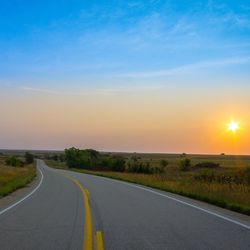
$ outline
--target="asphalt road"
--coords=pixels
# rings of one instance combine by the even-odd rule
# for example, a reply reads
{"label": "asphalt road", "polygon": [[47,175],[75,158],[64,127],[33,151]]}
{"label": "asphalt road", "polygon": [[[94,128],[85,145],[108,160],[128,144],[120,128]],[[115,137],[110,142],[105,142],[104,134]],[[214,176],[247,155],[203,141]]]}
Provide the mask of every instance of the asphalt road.
{"label": "asphalt road", "polygon": [[[22,249],[26,250],[41,249],[47,250],[51,249],[56,250],[70,249],[74,250],[86,248],[86,230],[91,230],[94,250],[94,236],[96,231],[101,232],[105,250],[119,250],[176,249],[224,249],[229,250],[250,249],[250,221],[248,216],[234,216],[234,213],[229,213],[215,207],[163,192],[145,188],[135,185],[100,177],[49,168],[39,159],[38,166],[43,176],[37,189],[32,194],[10,209],[0,208],[0,250],[17,250]],[[86,202],[89,203],[90,215],[86,214],[88,209]],[[91,218],[91,225],[87,222]],[[87,223],[90,227],[85,229]]]}

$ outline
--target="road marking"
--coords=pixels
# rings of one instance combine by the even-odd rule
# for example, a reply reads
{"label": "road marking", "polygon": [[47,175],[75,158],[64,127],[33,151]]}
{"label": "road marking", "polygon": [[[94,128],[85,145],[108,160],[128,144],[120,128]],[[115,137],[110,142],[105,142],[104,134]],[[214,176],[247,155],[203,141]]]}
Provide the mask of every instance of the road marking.
{"label": "road marking", "polygon": [[84,189],[82,185],[79,182],[79,181],[69,176],[66,176],[70,179],[76,184],[82,193],[84,201],[85,207],[85,217],[84,232],[84,236],[82,249],[85,250],[92,250],[92,223],[90,207],[88,197],[88,193],[87,189]]}
{"label": "road marking", "polygon": [[97,231],[95,237],[95,250],[104,250],[103,240],[102,236],[102,232],[101,231]]}
{"label": "road marking", "polygon": [[0,215],[1,215],[9,210],[13,208],[24,201],[25,200],[35,193],[40,187],[43,181],[44,177],[42,172],[38,166],[37,168],[41,175],[41,177],[40,181],[38,185],[33,191],[17,202],[8,207],[1,211],[0,210]]}
{"label": "road marking", "polygon": [[206,209],[200,207],[189,203],[178,199],[165,194],[160,193],[155,191],[148,188],[145,188],[135,184],[128,183],[124,181],[116,180],[106,177],[102,176],[98,176],[89,174],[85,174],[88,175],[93,176],[97,178],[100,177],[110,181],[121,183],[125,185],[140,189],[145,191],[150,192],[159,196],[161,196],[185,205],[196,209],[202,211],[206,213],[222,219],[250,230],[250,226],[246,224],[240,222],[225,216],[219,214]]}

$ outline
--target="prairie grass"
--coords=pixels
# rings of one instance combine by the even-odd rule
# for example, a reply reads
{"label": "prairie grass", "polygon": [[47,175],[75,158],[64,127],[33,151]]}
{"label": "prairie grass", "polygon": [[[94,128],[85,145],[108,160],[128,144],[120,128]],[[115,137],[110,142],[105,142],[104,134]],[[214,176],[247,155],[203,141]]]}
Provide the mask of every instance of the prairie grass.
{"label": "prairie grass", "polygon": [[90,171],[75,169],[72,170],[76,171],[116,179],[130,182],[135,183],[154,188],[178,194],[203,201],[225,208],[235,211],[250,215],[250,189],[246,185],[240,184],[239,185],[233,184],[229,185],[220,183],[208,183],[195,181],[192,177],[183,175],[176,178],[171,177],[164,175],[150,175],[134,173],[103,172]]}
{"label": "prairie grass", "polygon": [[[70,169],[75,171],[122,180],[174,193],[210,203],[228,209],[250,215],[250,188],[249,181],[247,182],[245,169],[250,166],[250,157],[244,156],[221,156],[187,155],[191,160],[193,166],[199,162],[210,161],[221,164],[218,169],[196,169],[191,167],[191,171],[180,171],[178,164],[179,160],[181,159],[179,155],[151,154],[137,154],[141,161],[150,161],[153,166],[159,165],[162,159],[167,160],[169,164],[166,168],[165,172],[161,174],[148,174],[124,172],[98,171],[89,171],[81,169]],[[65,168],[67,169],[66,163],[47,161],[47,164],[53,167]],[[122,154],[128,159],[131,157],[131,154]]]}
{"label": "prairie grass", "polygon": [[0,198],[7,195],[12,192],[18,189],[19,188],[26,186],[27,184],[31,182],[36,175],[36,171],[35,164],[26,165],[22,167],[18,167],[6,166],[5,161],[5,157],[0,157]]}

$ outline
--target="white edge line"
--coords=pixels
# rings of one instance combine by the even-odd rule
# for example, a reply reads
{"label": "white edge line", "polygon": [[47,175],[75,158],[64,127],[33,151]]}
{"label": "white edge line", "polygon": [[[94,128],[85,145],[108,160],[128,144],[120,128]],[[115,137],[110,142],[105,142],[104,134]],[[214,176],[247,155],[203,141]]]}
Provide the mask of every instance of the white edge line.
{"label": "white edge line", "polygon": [[140,189],[156,194],[160,196],[162,196],[175,201],[177,202],[196,209],[215,216],[230,222],[241,226],[249,230],[250,228],[250,226],[247,225],[235,220],[231,219],[227,217],[214,212],[208,210],[195,205],[189,203],[184,201],[182,201],[176,198],[174,198],[170,196],[159,193],[150,189],[144,188],[139,186],[128,184],[130,183],[126,183],[126,185],[132,186],[137,188]]}
{"label": "white edge line", "polygon": [[0,211],[0,215],[1,215],[9,210],[13,208],[28,198],[36,192],[40,187],[43,181],[43,179],[44,177],[42,172],[38,166],[37,168],[41,175],[41,178],[39,183],[37,187],[30,193],[17,202],[6,208],[4,210]]}
{"label": "white edge line", "polygon": [[[173,200],[177,202],[185,205],[196,209],[202,211],[206,213],[217,217],[223,219],[227,221],[243,227],[249,230],[250,230],[250,226],[247,225],[235,220],[219,214],[208,210],[195,205],[189,203],[178,199],[161,193],[155,191],[148,188],[145,188],[140,186],[136,184],[127,183],[127,182],[120,180],[115,180],[107,177],[94,175],[89,174],[85,174],[88,175],[96,177],[99,177],[111,180],[111,181],[121,183],[128,186],[135,187],[142,190],[150,192],[159,196],[160,196]],[[74,172],[72,173],[76,173],[78,172]],[[83,172],[82,174],[84,174]]]}

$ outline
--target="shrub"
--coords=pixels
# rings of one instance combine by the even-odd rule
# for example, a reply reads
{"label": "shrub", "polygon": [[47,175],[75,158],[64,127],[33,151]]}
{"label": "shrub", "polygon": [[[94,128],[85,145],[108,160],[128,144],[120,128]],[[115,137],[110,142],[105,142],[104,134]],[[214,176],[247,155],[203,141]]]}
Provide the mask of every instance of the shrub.
{"label": "shrub", "polygon": [[55,161],[58,161],[59,158],[57,154],[55,154],[51,156],[51,159]]}
{"label": "shrub", "polygon": [[247,167],[244,172],[245,180],[246,184],[250,186],[250,167]]}
{"label": "shrub", "polygon": [[27,152],[25,154],[25,160],[26,164],[32,164],[34,161],[34,157],[31,153]]}
{"label": "shrub", "polygon": [[216,181],[217,178],[216,177],[213,171],[208,169],[203,169],[203,170],[195,175],[194,174],[194,179],[197,181],[202,181],[211,183],[212,182]]}
{"label": "shrub", "polygon": [[124,158],[120,156],[114,156],[112,159],[111,170],[114,171],[122,172],[125,171],[126,165],[125,167],[126,162]]}
{"label": "shrub", "polygon": [[198,168],[207,168],[212,169],[221,167],[220,166],[220,164],[219,163],[209,162],[202,162],[197,164],[193,167]]}
{"label": "shrub", "polygon": [[8,157],[6,160],[6,164],[9,166],[18,167],[22,167],[24,164],[21,160],[14,156],[10,156],[12,157]]}
{"label": "shrub", "polygon": [[162,161],[161,159],[160,165],[163,169],[164,168],[168,165],[168,161],[167,161],[163,159]]}
{"label": "shrub", "polygon": [[186,171],[190,170],[191,164],[191,160],[188,158],[183,158],[185,159],[181,159],[179,162],[179,167],[181,171]]}
{"label": "shrub", "polygon": [[138,173],[153,174],[155,171],[155,169],[151,167],[149,162],[142,162],[134,161],[130,161],[128,164],[127,171],[130,172]]}

